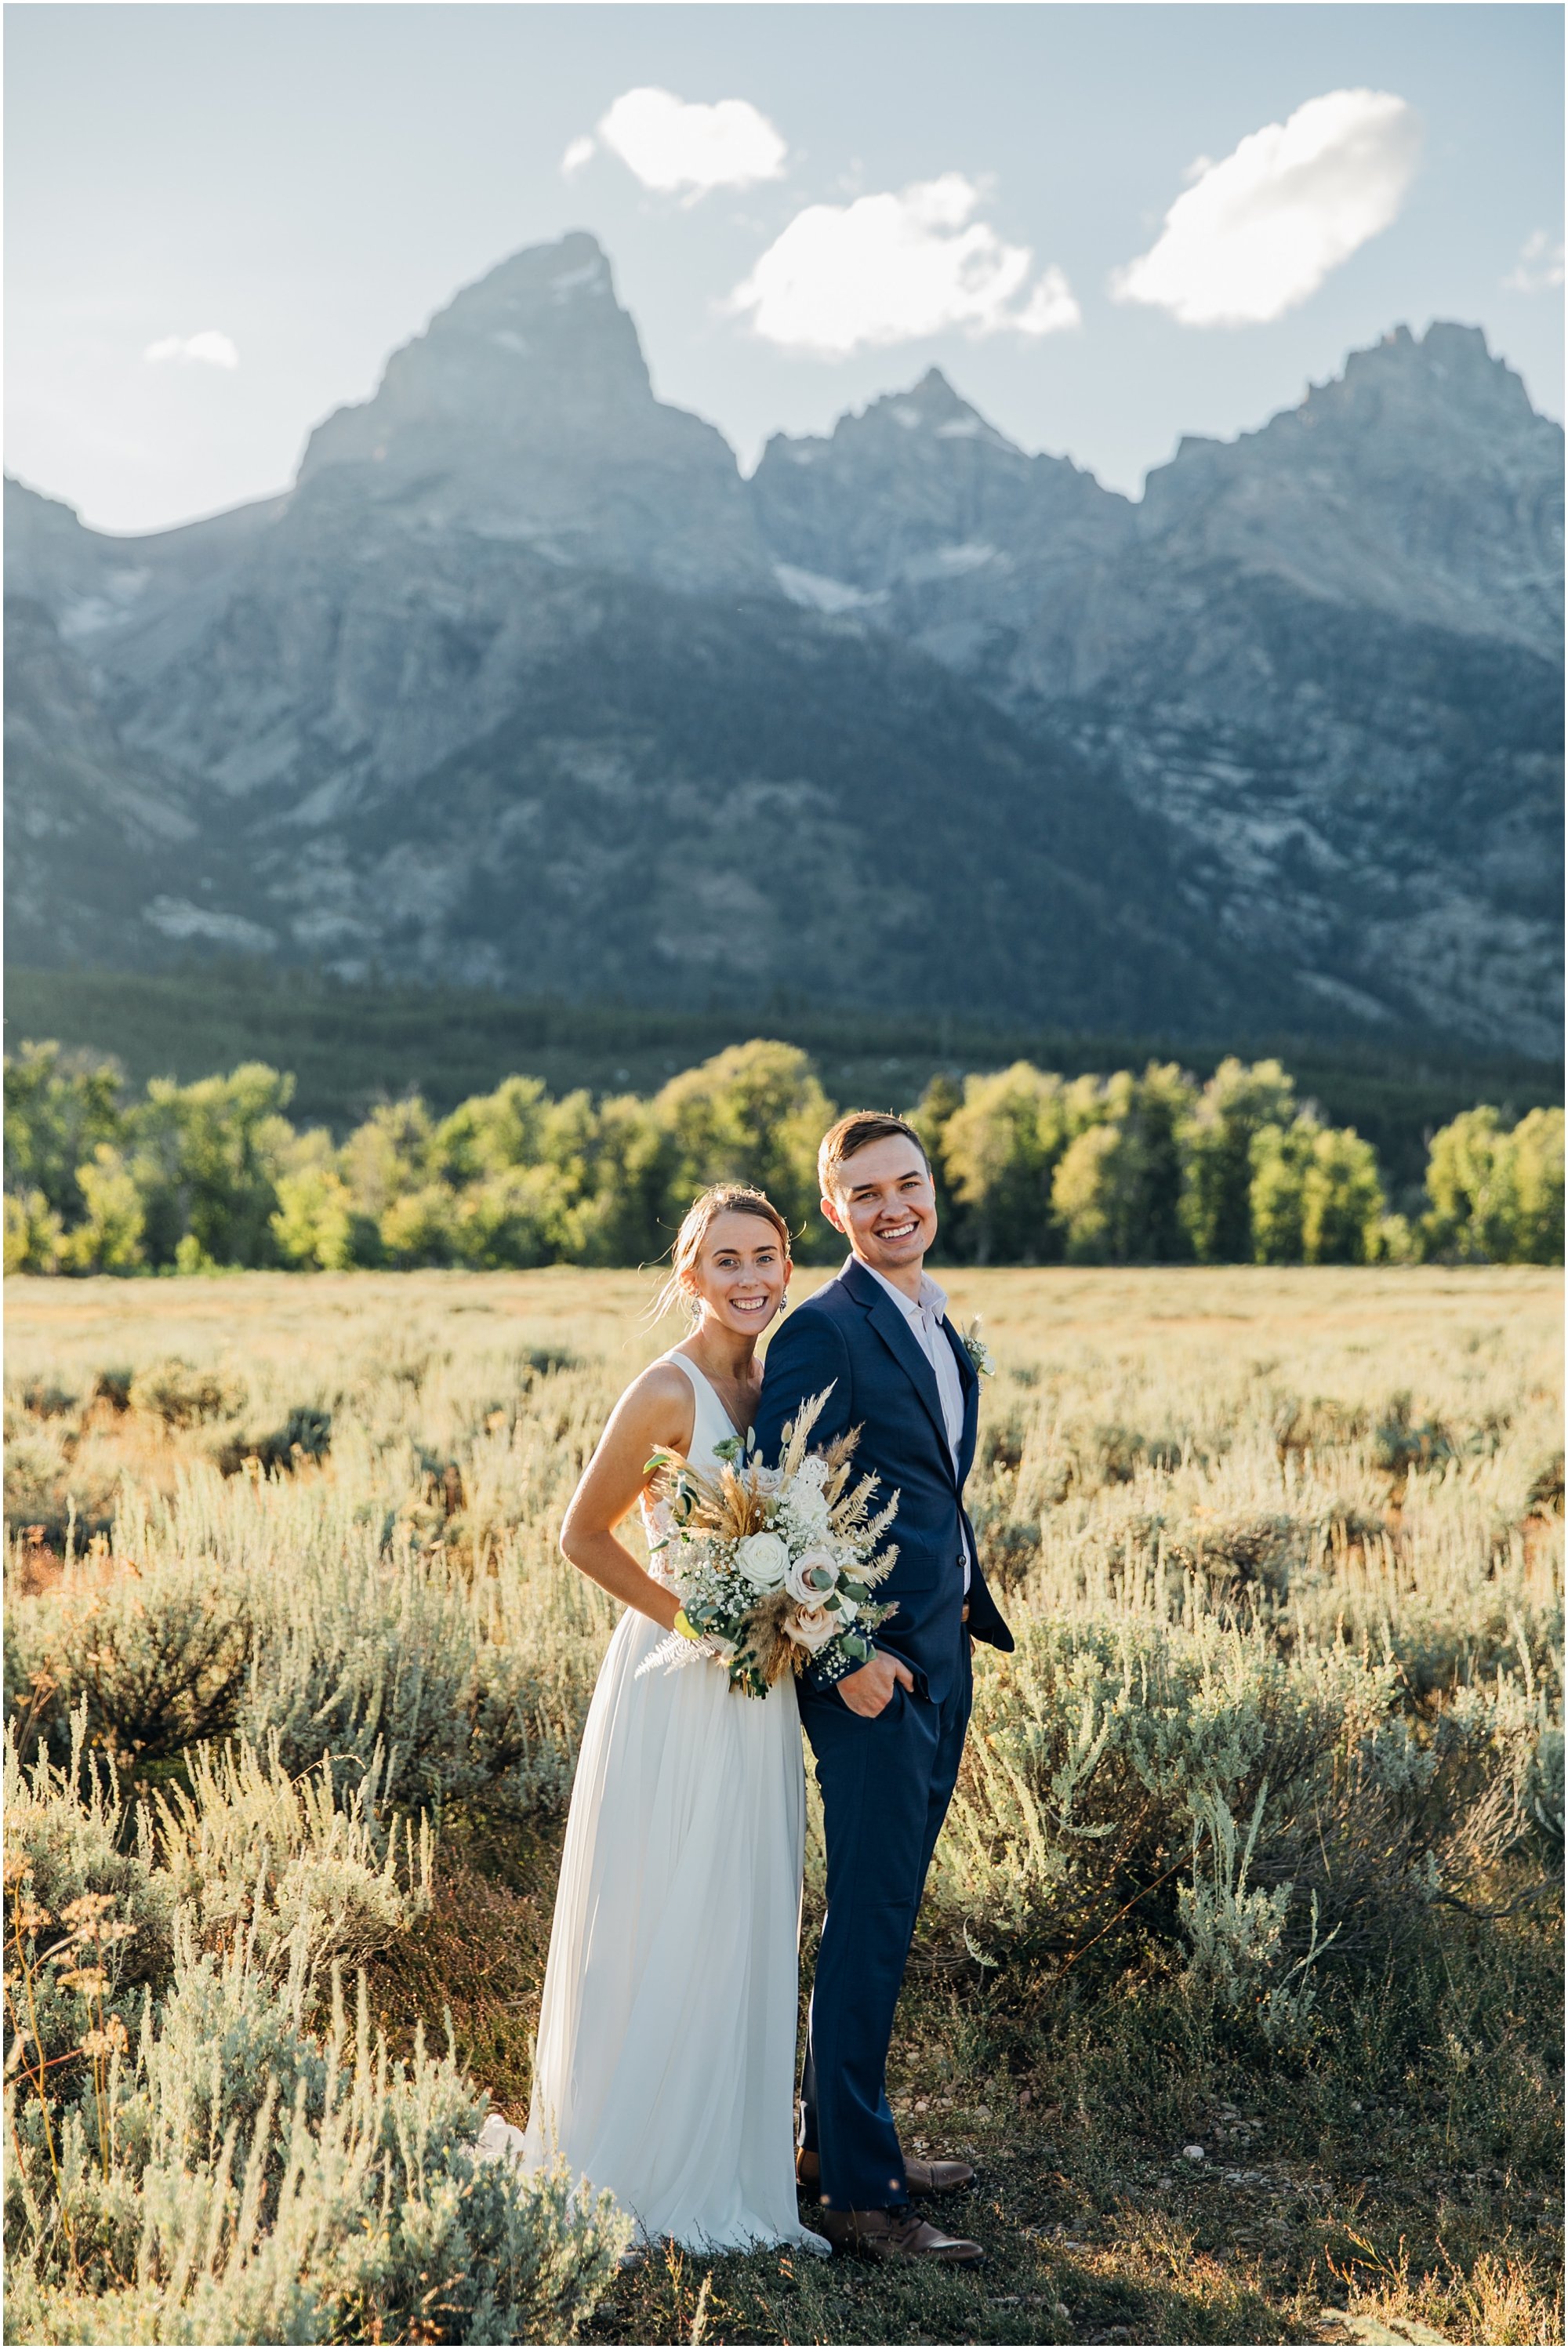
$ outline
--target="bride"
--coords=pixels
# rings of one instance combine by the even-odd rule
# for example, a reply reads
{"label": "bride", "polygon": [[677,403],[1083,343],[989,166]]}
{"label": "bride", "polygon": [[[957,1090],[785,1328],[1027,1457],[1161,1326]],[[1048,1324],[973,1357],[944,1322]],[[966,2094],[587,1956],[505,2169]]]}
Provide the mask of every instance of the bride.
{"label": "bride", "polygon": [[[492,2121],[531,2168],[562,2153],[577,2178],[613,2194],[646,2241],[666,2238],[699,2251],[792,2243],[826,2253],[830,2245],[799,2225],[796,2199],[793,2109],[805,1785],[794,1681],[787,1673],[762,1701],[734,1692],[715,1663],[638,1674],[638,1666],[677,1626],[678,1600],[659,1569],[668,1518],[647,1493],[647,1464],[656,1447],[683,1453],[698,1470],[717,1465],[720,1446],[749,1429],[762,1382],[756,1341],[783,1307],[790,1269],[788,1225],[760,1192],[726,1184],[699,1195],[681,1225],[664,1300],[685,1303],[693,1329],[623,1393],[570,1504],[560,1539],[564,1556],[627,1609],[609,1644],[589,1710],[572,1796],[538,2031],[532,2100],[524,2135]],[[646,1572],[615,1532],[640,1503],[653,1563]]]}

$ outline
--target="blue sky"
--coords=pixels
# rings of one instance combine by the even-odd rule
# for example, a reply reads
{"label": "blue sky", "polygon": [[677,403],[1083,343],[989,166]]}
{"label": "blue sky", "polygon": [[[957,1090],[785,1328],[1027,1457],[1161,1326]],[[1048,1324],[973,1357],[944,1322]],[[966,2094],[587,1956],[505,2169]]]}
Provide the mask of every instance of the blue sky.
{"label": "blue sky", "polygon": [[600,235],[641,332],[658,394],[714,419],[750,465],[769,431],[811,429],[940,364],[961,391],[1024,446],[1068,454],[1132,494],[1185,431],[1227,436],[1256,425],[1399,321],[1480,323],[1545,410],[1562,415],[1563,15],[1555,5],[10,5],[6,11],[7,467],[110,531],[157,529],[287,485],[309,429],[335,406],[369,394],[385,357],[458,288],[519,247],[582,225]]}

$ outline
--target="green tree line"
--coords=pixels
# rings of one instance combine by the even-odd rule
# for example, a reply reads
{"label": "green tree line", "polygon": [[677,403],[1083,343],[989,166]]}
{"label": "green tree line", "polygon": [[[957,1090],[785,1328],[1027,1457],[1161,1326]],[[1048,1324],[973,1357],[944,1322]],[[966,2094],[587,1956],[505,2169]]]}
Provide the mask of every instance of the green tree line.
{"label": "green tree line", "polygon": [[[539,1079],[518,1075],[437,1119],[418,1096],[379,1106],[343,1141],[289,1122],[293,1079],[256,1061],[186,1085],[158,1078],[133,1098],[111,1065],[37,1042],[5,1059],[5,1268],[8,1272],[201,1272],[243,1266],[317,1268],[640,1264],[662,1255],[695,1191],[719,1178],[759,1183],[790,1219],[805,1260],[830,1260],[841,1246],[816,1213],[815,1146],[835,1112],[806,1053],[778,1040],[732,1046],[646,1096],[551,1095]],[[1227,1061],[1202,1085],[1172,1062],[1069,1080],[1023,1061],[997,1073],[934,1079],[912,1112],[938,1174],[947,1260],[999,1263],[1557,1261],[1563,1247],[1563,1110],[1541,1107],[1512,1122],[1489,1105],[1465,1111],[1431,1138],[1423,1200],[1392,1214],[1375,1152],[1353,1129],[1326,1124],[1278,1061]]]}

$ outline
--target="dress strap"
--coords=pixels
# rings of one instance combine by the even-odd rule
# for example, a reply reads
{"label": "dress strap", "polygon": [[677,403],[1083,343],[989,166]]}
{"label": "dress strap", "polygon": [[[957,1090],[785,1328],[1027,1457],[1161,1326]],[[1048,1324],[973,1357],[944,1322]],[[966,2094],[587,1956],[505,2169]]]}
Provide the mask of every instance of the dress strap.
{"label": "dress strap", "polygon": [[706,1414],[711,1419],[711,1427],[707,1438],[707,1447],[711,1454],[717,1444],[736,1437],[740,1433],[713,1383],[695,1362],[678,1349],[671,1349],[663,1359],[679,1364],[693,1387],[696,1408],[696,1422],[694,1427],[694,1448]]}

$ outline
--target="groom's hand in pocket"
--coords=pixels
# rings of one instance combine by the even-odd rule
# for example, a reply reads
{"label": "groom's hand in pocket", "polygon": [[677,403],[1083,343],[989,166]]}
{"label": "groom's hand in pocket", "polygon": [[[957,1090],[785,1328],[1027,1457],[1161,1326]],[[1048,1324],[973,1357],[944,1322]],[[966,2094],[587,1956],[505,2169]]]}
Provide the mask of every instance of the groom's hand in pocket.
{"label": "groom's hand in pocket", "polygon": [[886,1651],[876,1650],[868,1662],[839,1681],[837,1687],[849,1709],[865,1718],[876,1718],[890,1703],[895,1685],[902,1684],[906,1691],[913,1691],[913,1676],[911,1668]]}

